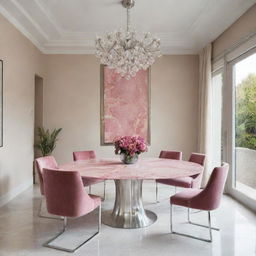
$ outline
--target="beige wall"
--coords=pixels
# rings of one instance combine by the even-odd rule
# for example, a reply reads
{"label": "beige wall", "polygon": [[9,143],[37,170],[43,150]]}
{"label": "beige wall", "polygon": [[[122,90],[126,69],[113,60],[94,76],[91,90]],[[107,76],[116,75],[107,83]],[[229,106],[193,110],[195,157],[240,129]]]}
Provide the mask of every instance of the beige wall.
{"label": "beige wall", "polygon": [[217,38],[213,43],[213,58],[214,58],[233,45],[250,34],[251,33],[256,32],[256,4],[255,4],[232,25]]}
{"label": "beige wall", "polygon": [[[46,64],[47,70],[47,76],[45,80],[44,103],[44,123],[46,127],[53,128],[63,128],[58,144],[54,154],[60,163],[72,160],[72,151],[77,150],[92,149],[96,150],[98,155],[102,157],[109,156],[114,156],[113,146],[100,146],[100,62],[92,55],[48,55]],[[152,67],[151,72],[151,146],[149,152],[144,155],[151,156],[158,156],[160,149],[173,149],[182,150],[187,158],[191,151],[196,151],[197,131],[198,72],[198,56],[194,55],[188,55],[184,56],[164,56],[158,60]]]}
{"label": "beige wall", "polygon": [[[100,157],[114,156],[113,146],[100,146],[100,63],[93,55],[42,55],[37,48],[12,25],[0,15],[0,55],[4,62],[4,145],[0,150],[0,205],[5,203],[30,185],[32,181],[32,166],[34,151],[33,147],[34,141],[34,116],[35,78],[36,74],[44,79],[44,125],[48,128],[62,127],[63,129],[54,154],[60,163],[70,161],[74,150],[95,149]],[[162,56],[153,66],[151,72],[151,145],[149,152],[144,155],[158,156],[160,149],[172,149],[183,150],[186,159],[192,151],[196,151],[197,125],[198,75],[198,55],[188,55],[184,56]]]}
{"label": "beige wall", "polygon": [[44,62],[42,56],[35,46],[18,31],[7,21],[0,15],[0,58],[3,59],[4,65],[4,129],[3,133],[4,137],[3,147],[0,148],[0,205],[11,198],[31,184],[32,178],[33,144],[34,128],[34,83],[35,73],[43,77],[43,66]]}

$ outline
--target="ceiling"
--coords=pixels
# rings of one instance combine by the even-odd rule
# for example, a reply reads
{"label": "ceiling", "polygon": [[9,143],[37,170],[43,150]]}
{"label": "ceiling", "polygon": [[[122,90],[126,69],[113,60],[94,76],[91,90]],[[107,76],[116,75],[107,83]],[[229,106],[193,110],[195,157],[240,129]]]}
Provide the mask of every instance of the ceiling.
{"label": "ceiling", "polygon": [[[94,53],[94,40],[96,36],[125,26],[126,22],[126,11],[121,4],[121,0],[7,0],[0,0],[0,12],[39,48],[42,52],[51,54],[56,53]],[[218,36],[244,13],[248,9],[256,2],[256,0],[142,0],[136,0],[135,7],[131,10],[132,24],[137,31],[145,32],[149,31],[161,39],[162,47],[163,54],[189,54],[198,53],[199,50]]]}

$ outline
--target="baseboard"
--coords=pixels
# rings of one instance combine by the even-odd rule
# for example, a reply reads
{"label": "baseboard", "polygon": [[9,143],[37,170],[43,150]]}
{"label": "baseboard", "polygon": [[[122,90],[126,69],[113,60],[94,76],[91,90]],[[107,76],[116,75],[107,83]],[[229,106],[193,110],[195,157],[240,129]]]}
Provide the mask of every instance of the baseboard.
{"label": "baseboard", "polygon": [[1,207],[6,204],[17,196],[21,193],[27,189],[31,186],[32,186],[33,182],[33,179],[30,180],[26,182],[21,184],[4,195],[2,196],[0,196],[0,207]]}

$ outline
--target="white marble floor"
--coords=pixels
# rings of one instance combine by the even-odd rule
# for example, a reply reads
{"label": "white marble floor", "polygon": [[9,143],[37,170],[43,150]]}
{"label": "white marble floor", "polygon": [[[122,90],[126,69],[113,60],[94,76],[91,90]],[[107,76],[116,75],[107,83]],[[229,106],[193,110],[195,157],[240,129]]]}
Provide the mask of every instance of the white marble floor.
{"label": "white marble floor", "polygon": [[[144,182],[144,207],[153,211],[158,215],[158,219],[152,226],[142,229],[125,230],[112,228],[102,224],[101,233],[76,252],[75,255],[100,256],[120,256],[177,255],[206,256],[210,255],[215,256],[219,255],[228,256],[256,256],[256,215],[229,197],[224,195],[221,207],[213,213],[213,225],[221,228],[221,232],[213,231],[213,243],[208,243],[184,237],[169,234],[169,196],[174,192],[168,186],[160,186],[160,203],[156,204],[154,195],[155,189],[153,182]],[[73,254],[63,252],[48,248],[43,247],[42,244],[60,231],[62,222],[61,220],[50,220],[36,217],[40,201],[40,195],[37,186],[29,189],[0,209],[0,256],[40,256],[71,255]],[[79,224],[74,220],[71,221],[71,228],[66,238],[61,242],[68,246],[82,238],[85,233],[92,228],[96,213],[79,220]],[[208,234],[206,229],[193,226],[186,224],[186,209],[179,207],[175,207],[174,211],[175,225],[175,229],[188,232],[195,235],[206,237]],[[113,204],[114,196],[114,184],[111,182],[107,182],[107,198],[103,205],[103,210],[111,208]],[[202,223],[206,223],[207,219],[207,215],[202,212],[192,214],[192,220]],[[98,183],[93,189],[93,193],[98,194],[102,193],[103,185]]]}

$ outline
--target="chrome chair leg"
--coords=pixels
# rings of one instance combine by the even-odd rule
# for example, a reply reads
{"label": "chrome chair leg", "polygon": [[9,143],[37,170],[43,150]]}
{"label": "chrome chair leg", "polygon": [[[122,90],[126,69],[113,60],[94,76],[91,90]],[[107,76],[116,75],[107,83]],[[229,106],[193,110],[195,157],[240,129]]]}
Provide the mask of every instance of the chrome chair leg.
{"label": "chrome chair leg", "polygon": [[170,232],[173,233],[173,225],[172,220],[173,212],[172,207],[173,209],[172,204],[170,204]]}
{"label": "chrome chair leg", "polygon": [[50,248],[59,250],[61,251],[70,252],[74,253],[75,252],[86,243],[98,234],[99,234],[101,223],[101,206],[99,206],[98,213],[98,228],[97,232],[96,232],[90,237],[86,240],[80,244],[74,249],[70,249],[59,246],[54,245],[50,245],[50,243],[54,241],[54,240],[60,236],[66,231],[67,227],[67,217],[64,217],[63,223],[63,227],[61,232],[60,232],[55,236],[51,239],[46,242],[43,246]]}
{"label": "chrome chair leg", "polygon": [[98,234],[100,232],[101,226],[101,206],[100,204],[98,211]]}
{"label": "chrome chair leg", "polygon": [[64,217],[54,216],[49,216],[51,215],[47,216],[42,214],[42,207],[43,201],[43,197],[41,197],[40,204],[38,211],[38,217],[40,218],[53,219],[58,220],[62,220],[63,218]]}
{"label": "chrome chair leg", "polygon": [[[201,227],[208,228],[209,226],[210,225],[206,226],[208,225],[203,225],[198,223],[192,222],[190,219],[190,208],[188,208],[188,223],[192,225],[200,226]],[[220,229],[219,228],[211,227],[211,229],[216,231],[220,231]],[[196,212],[191,212],[194,213],[198,213]],[[201,213],[201,210],[200,211]],[[209,219],[209,216],[208,217]]]}
{"label": "chrome chair leg", "polygon": [[156,191],[155,189],[156,195],[156,203],[160,202],[158,200],[158,184],[155,180],[156,187]]}
{"label": "chrome chair leg", "polygon": [[105,202],[106,194],[106,181],[104,179],[104,194],[103,199]]}
{"label": "chrome chair leg", "polygon": [[211,220],[211,215],[209,210],[208,213],[208,220],[209,232],[210,240],[212,243],[212,233]]}
{"label": "chrome chair leg", "polygon": [[[103,197],[103,202],[105,200],[106,196],[106,182],[104,179],[104,190],[103,194],[104,192]],[[89,194],[91,194],[91,191],[92,189],[90,184],[89,189]]]}
{"label": "chrome chair leg", "polygon": [[213,228],[211,225],[211,215],[209,210],[208,213],[208,226],[203,225],[191,222],[190,220],[189,211],[189,207],[188,210],[188,220],[189,224],[197,225],[203,227],[208,228],[209,230],[209,235],[210,239],[206,239],[198,237],[183,233],[177,232],[173,230],[173,224],[172,219],[173,213],[172,204],[170,204],[170,233],[177,235],[178,235],[195,239],[207,242],[212,242],[212,230],[216,230],[219,231],[219,229]]}
{"label": "chrome chair leg", "polygon": [[48,245],[62,234],[65,232],[67,225],[67,217],[64,217],[63,222],[63,224],[62,231],[60,232],[55,236],[51,239],[47,241],[44,245],[46,247],[52,248],[60,250],[65,249],[65,251],[70,252],[72,251],[61,247],[55,246]]}

